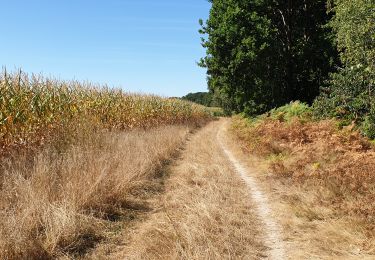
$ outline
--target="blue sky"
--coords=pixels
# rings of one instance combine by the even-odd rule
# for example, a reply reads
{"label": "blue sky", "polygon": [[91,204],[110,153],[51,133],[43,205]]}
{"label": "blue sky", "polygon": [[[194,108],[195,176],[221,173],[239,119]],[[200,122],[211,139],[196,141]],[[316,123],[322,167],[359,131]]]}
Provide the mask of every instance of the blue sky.
{"label": "blue sky", "polygon": [[83,80],[122,88],[127,91],[159,94],[165,96],[181,96],[189,92],[206,91],[206,69],[199,68],[195,63],[206,53],[200,44],[199,26],[198,22],[199,18],[207,19],[210,5],[206,0],[63,0],[28,0],[8,1],[0,0],[2,24],[0,46],[0,64],[10,70],[21,68],[27,72],[34,72],[67,80],[72,79]]}

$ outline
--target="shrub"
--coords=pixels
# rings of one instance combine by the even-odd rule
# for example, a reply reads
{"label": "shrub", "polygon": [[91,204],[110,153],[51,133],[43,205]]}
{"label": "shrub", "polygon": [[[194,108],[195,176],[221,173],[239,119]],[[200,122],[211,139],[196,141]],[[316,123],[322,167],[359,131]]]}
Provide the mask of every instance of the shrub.
{"label": "shrub", "polygon": [[311,116],[311,109],[307,104],[299,102],[300,101],[295,101],[281,107],[274,109],[269,112],[271,118],[275,119],[279,119],[281,121],[289,121],[293,118],[297,118],[301,119],[308,118]]}
{"label": "shrub", "polygon": [[375,92],[375,22],[374,1],[364,0],[334,0],[335,5],[333,9],[335,14],[331,24],[336,34],[337,46],[342,55],[340,55],[343,66],[338,72],[331,75],[330,85],[314,103],[315,114],[320,117],[335,117],[341,119],[344,124],[356,123],[360,128],[363,134],[371,138],[375,138]]}

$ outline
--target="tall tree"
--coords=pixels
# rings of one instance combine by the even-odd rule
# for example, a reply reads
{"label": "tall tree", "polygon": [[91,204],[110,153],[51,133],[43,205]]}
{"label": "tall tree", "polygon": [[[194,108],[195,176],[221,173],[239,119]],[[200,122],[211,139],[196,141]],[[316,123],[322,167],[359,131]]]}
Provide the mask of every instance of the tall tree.
{"label": "tall tree", "polygon": [[353,121],[360,125],[363,133],[370,137],[375,138],[375,0],[333,0],[333,8],[334,16],[332,20],[331,25],[336,35],[337,46],[340,52],[340,57],[342,62],[342,66],[337,73],[332,74],[329,87],[325,93],[315,102],[315,106],[320,115],[338,117],[345,120],[349,123]]}
{"label": "tall tree", "polygon": [[330,33],[325,25],[329,19],[324,0],[304,0],[300,1],[286,0],[213,0],[209,18],[204,24],[201,20],[202,28],[200,32],[204,35],[202,44],[206,49],[207,56],[201,60],[200,65],[207,68],[209,91],[219,93],[228,109],[239,111],[244,111],[249,114],[256,114],[293,100],[299,100],[311,103],[319,91],[319,87],[324,81],[332,70],[336,53],[330,38]]}
{"label": "tall tree", "polygon": [[213,93],[205,92],[197,92],[195,93],[189,93],[186,95],[182,97],[182,99],[197,103],[208,107],[213,106],[215,106],[214,98],[212,94]]}

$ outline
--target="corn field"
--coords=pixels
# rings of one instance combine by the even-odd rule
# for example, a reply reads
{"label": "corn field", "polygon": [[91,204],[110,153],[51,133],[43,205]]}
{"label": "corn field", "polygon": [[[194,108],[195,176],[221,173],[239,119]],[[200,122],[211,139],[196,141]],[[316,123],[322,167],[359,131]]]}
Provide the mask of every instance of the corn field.
{"label": "corn field", "polygon": [[169,99],[151,95],[128,94],[120,89],[112,89],[105,86],[98,86],[88,83],[73,81],[63,81],[46,78],[40,75],[29,75],[20,71],[8,74],[4,69],[0,76],[0,147],[5,148],[12,146],[28,145],[42,141],[55,130],[69,127],[72,123],[77,124],[88,121],[96,127],[107,129],[114,129],[123,130],[135,128],[149,128],[167,124],[200,123],[209,119],[212,115],[205,107],[177,99]]}

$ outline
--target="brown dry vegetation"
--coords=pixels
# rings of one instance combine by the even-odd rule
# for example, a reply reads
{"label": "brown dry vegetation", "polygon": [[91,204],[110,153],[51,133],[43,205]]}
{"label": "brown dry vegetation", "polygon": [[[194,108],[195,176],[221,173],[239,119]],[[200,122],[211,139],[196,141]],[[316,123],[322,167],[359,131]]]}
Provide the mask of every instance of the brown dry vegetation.
{"label": "brown dry vegetation", "polygon": [[106,233],[118,219],[129,217],[130,212],[142,209],[142,192],[152,192],[156,184],[152,180],[157,177],[163,164],[172,156],[185,140],[189,128],[185,126],[166,126],[147,131],[137,130],[126,132],[91,132],[86,129],[87,133],[77,136],[73,144],[60,151],[52,144],[35,153],[34,155],[17,153],[2,160],[0,171],[1,182],[0,197],[0,259],[44,259],[68,256],[75,257],[84,254],[99,241],[106,238]]}
{"label": "brown dry vegetation", "polygon": [[157,184],[153,180],[160,175],[160,169],[184,141],[189,130],[204,124],[212,119],[211,113],[204,107],[177,99],[170,99],[149,95],[141,95],[125,93],[121,90],[79,82],[68,82],[45,78],[40,75],[28,75],[20,71],[9,74],[4,70],[0,77],[0,259],[34,259],[78,256],[83,255],[99,241],[106,238],[108,231],[118,219],[134,214],[138,209],[145,209],[143,195],[148,188],[152,194]]}
{"label": "brown dry vegetation", "polygon": [[279,189],[279,199],[288,204],[288,209],[293,211],[298,219],[296,223],[289,223],[289,231],[294,232],[292,240],[298,235],[297,230],[303,226],[304,231],[299,234],[303,243],[316,248],[315,253],[309,256],[330,258],[349,256],[356,258],[357,254],[363,253],[371,255],[375,254],[375,162],[375,151],[371,142],[349,127],[339,130],[335,121],[326,121],[312,122],[295,118],[287,122],[275,118],[267,117],[260,120],[251,122],[246,119],[236,117],[233,122],[232,129],[236,137],[241,141],[242,147],[247,153],[255,154],[260,158],[264,158],[267,163],[267,171],[272,173],[268,178],[273,178],[273,189]]}
{"label": "brown dry vegetation", "polygon": [[[261,241],[262,237],[260,223],[255,216],[255,209],[250,200],[247,188],[234,171],[219,145],[216,137],[218,129],[222,126],[222,122],[213,122],[197,133],[189,142],[180,159],[175,162],[168,170],[171,174],[166,183],[165,194],[153,203],[154,210],[152,215],[145,221],[139,224],[131,233],[124,236],[124,246],[117,248],[115,253],[111,255],[110,259],[257,259],[265,257],[265,248]],[[108,258],[100,253],[94,256],[98,259]]]}

